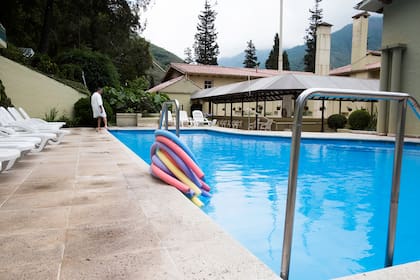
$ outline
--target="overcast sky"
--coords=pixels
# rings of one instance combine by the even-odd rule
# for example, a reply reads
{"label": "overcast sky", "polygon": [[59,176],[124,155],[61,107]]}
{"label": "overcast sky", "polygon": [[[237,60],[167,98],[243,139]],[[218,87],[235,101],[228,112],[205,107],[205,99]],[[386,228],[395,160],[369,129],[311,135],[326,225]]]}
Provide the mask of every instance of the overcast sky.
{"label": "overcast sky", "polygon": [[[243,51],[246,47],[246,42],[252,40],[257,49],[268,49],[272,47],[275,33],[280,30],[280,0],[209,0],[217,14],[215,22],[215,26],[218,33],[217,43],[219,44],[220,53],[219,58],[233,56]],[[147,20],[147,26],[143,34],[146,39],[154,44],[164,48],[184,59],[184,49],[188,47],[192,48],[198,22],[198,16],[204,9],[204,0],[153,0],[148,9],[142,18]],[[287,48],[302,44],[309,24],[309,10],[314,7],[315,0],[283,0],[283,48]],[[351,17],[360,12],[352,8],[361,0],[324,0],[319,4],[323,11],[323,21],[333,25],[332,32],[340,29],[347,24],[352,22]]]}

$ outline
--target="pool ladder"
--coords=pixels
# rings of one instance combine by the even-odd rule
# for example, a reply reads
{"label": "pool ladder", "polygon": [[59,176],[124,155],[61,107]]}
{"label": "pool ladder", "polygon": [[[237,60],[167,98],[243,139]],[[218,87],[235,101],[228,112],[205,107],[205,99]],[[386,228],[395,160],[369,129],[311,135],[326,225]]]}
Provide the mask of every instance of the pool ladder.
{"label": "pool ladder", "polygon": [[420,107],[418,102],[411,96],[405,93],[395,92],[373,91],[367,91],[339,89],[315,88],[311,88],[302,92],[296,100],[292,137],[290,163],[286,209],[283,243],[280,277],[284,280],[288,280],[289,273],[295,206],[296,195],[298,166],[302,127],[302,118],[306,101],[311,98],[347,98],[355,100],[361,99],[375,100],[394,101],[398,102],[397,129],[395,137],[395,143],[390,208],[388,223],[387,243],[386,252],[385,267],[392,266],[393,262],[399,195],[401,171],[402,154],[403,150],[407,103],[410,105],[416,116],[420,119]]}
{"label": "pool ladder", "polygon": [[172,100],[166,101],[162,104],[162,108],[160,117],[159,124],[158,128],[161,129],[163,125],[164,119],[165,121],[165,129],[168,130],[168,122],[169,124],[168,115],[169,105],[175,105],[176,115],[176,121],[175,119],[176,127],[176,134],[179,138],[179,130],[180,118],[179,103],[177,99]]}

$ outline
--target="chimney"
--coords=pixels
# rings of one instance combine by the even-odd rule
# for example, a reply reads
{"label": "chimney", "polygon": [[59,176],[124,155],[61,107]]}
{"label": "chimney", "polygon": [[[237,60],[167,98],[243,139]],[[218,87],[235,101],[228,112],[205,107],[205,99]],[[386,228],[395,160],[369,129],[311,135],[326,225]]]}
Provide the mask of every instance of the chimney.
{"label": "chimney", "polygon": [[352,45],[351,60],[352,70],[360,69],[364,65],[361,65],[363,59],[367,53],[367,48],[368,26],[368,17],[371,15],[367,12],[363,12],[351,17],[353,18],[352,41]]}
{"label": "chimney", "polygon": [[330,65],[330,60],[331,38],[331,29],[332,25],[324,22],[317,26],[316,37],[316,45],[315,68],[315,74],[320,75],[329,75]]}

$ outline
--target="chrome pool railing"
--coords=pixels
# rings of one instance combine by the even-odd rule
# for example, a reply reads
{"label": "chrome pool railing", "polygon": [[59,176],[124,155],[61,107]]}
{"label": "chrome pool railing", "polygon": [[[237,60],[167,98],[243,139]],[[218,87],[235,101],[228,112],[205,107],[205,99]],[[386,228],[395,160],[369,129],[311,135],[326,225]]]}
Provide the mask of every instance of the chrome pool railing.
{"label": "chrome pool railing", "polygon": [[168,121],[169,123],[168,116],[168,106],[173,104],[175,105],[176,115],[175,119],[176,127],[176,134],[179,138],[179,134],[180,116],[179,103],[177,99],[173,99],[175,100],[170,100],[163,103],[162,105],[162,109],[159,121],[159,125],[158,128],[161,129],[163,125],[163,121],[165,120],[165,129],[168,130]]}
{"label": "chrome pool railing", "polygon": [[386,253],[385,266],[392,266],[394,252],[396,225],[398,208],[402,157],[405,127],[407,102],[420,120],[420,107],[418,102],[409,94],[397,92],[371,91],[367,91],[344,89],[310,88],[300,94],[296,100],[292,137],[287,197],[284,231],[282,254],[280,277],[284,280],[288,280],[289,274],[293,229],[295,206],[299,157],[302,127],[302,122],[304,107],[308,99],[316,97],[337,98],[345,98],[352,99],[397,101],[400,113],[397,117],[397,127],[395,139],[395,144],[391,194]]}

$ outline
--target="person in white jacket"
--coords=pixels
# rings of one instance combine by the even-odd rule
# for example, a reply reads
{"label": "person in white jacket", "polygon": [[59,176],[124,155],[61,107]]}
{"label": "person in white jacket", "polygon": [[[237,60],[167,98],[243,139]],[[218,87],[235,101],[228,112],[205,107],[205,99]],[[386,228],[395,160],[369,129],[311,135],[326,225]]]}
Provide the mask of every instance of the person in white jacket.
{"label": "person in white jacket", "polygon": [[102,96],[103,92],[103,88],[99,88],[92,94],[91,99],[91,103],[93,114],[93,118],[97,119],[97,126],[96,131],[99,131],[101,128],[101,120],[103,120],[105,129],[107,129],[107,117],[103,104]]}

